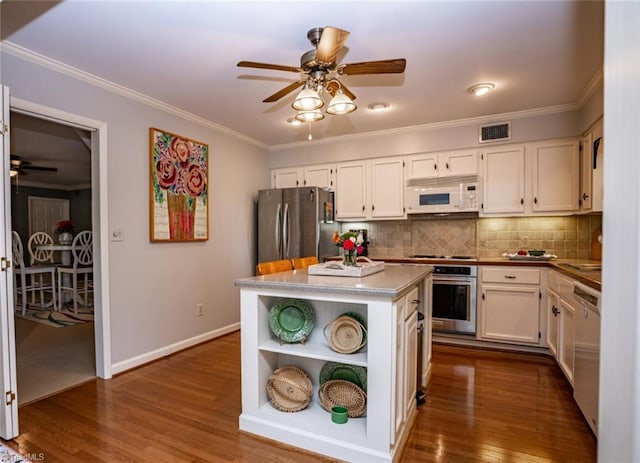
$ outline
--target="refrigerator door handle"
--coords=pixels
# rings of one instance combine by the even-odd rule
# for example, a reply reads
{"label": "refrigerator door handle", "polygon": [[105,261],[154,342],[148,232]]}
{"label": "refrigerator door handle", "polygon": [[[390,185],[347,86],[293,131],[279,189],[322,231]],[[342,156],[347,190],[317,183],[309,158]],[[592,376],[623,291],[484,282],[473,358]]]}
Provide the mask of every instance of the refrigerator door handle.
{"label": "refrigerator door handle", "polygon": [[274,237],[275,235],[275,247],[280,257],[282,256],[282,249],[280,233],[280,229],[282,220],[281,221],[282,215],[282,210],[281,205],[282,204],[278,203],[276,211],[275,232]]}
{"label": "refrigerator door handle", "polygon": [[283,258],[289,258],[290,231],[289,214],[289,207],[288,203],[285,203],[284,209],[283,232],[283,239],[284,253]]}

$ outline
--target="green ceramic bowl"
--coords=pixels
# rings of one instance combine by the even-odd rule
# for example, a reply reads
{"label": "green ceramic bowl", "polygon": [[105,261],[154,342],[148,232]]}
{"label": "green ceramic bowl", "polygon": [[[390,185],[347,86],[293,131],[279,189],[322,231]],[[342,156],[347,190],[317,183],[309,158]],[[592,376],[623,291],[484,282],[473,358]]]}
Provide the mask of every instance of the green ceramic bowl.
{"label": "green ceramic bowl", "polygon": [[539,256],[543,256],[545,254],[545,250],[529,250],[528,253],[529,255],[539,257]]}

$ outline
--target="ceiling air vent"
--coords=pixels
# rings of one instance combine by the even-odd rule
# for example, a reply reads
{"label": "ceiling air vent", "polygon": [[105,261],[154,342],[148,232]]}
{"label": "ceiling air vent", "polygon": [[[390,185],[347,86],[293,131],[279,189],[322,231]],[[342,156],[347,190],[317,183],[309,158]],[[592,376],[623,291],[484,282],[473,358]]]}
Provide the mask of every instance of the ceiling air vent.
{"label": "ceiling air vent", "polygon": [[498,141],[509,140],[511,137],[511,129],[509,121],[504,123],[486,125],[480,126],[479,143],[485,143],[489,142]]}

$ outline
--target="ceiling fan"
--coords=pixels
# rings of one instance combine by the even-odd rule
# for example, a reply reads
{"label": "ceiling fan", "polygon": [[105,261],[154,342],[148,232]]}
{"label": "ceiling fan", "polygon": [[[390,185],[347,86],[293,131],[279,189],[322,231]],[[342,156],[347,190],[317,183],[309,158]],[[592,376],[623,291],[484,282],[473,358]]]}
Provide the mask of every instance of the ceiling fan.
{"label": "ceiling fan", "polygon": [[57,172],[58,168],[54,167],[50,167],[34,165],[31,161],[22,160],[18,155],[10,154],[10,165],[11,177],[20,174],[25,174],[28,170],[35,171]]}
{"label": "ceiling fan", "polygon": [[[345,64],[337,64],[337,58],[350,34],[349,32],[332,26],[321,27],[308,30],[307,37],[315,48],[304,53],[301,57],[299,67],[248,61],[241,61],[237,63],[237,67],[243,67],[278,70],[306,74],[306,76],[264,99],[263,102],[275,102],[300,87],[305,86],[291,106],[300,111],[296,119],[307,121],[321,120],[324,116],[318,110],[324,103],[320,95],[325,91],[333,97],[327,109],[329,114],[346,114],[356,109],[353,101],[356,97],[336,76],[396,73],[403,73],[406,66],[406,59],[394,59]],[[315,112],[315,117],[308,113]]]}

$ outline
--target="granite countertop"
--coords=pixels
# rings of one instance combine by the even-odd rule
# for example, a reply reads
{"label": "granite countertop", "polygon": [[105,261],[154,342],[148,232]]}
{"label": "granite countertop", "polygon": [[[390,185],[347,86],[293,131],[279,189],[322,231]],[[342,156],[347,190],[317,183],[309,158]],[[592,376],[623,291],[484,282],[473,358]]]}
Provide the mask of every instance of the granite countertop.
{"label": "granite countertop", "polygon": [[488,265],[540,267],[552,268],[559,271],[564,274],[571,277],[592,288],[601,291],[602,277],[601,271],[588,271],[575,269],[566,264],[601,264],[601,261],[590,260],[586,259],[554,259],[546,261],[534,260],[512,260],[506,257],[490,258],[482,258],[454,261],[450,260],[427,258],[400,257],[378,258],[369,256],[369,258],[375,261],[379,260],[387,263],[410,264],[423,264],[434,265],[445,264],[449,265],[453,264],[466,265]]}
{"label": "granite countertop", "polygon": [[[306,269],[302,269],[259,276],[236,279],[234,283],[238,287],[299,291],[311,291],[338,294],[354,294],[375,297],[388,297],[395,298],[423,279],[433,271],[433,267],[429,265],[400,265],[392,263],[385,263],[384,270],[364,277],[353,277],[331,276],[309,275]],[[415,262],[404,262],[404,264],[415,264]]]}

